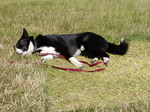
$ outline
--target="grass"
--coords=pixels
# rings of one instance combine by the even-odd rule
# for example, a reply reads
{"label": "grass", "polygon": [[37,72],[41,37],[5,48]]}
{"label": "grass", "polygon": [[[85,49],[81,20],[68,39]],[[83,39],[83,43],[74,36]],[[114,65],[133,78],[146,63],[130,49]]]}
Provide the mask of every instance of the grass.
{"label": "grass", "polygon": [[[144,112],[148,112],[150,109],[150,72],[149,74],[150,59],[149,55],[150,51],[149,47],[150,43],[150,15],[149,0],[106,0],[79,0],[33,0],[0,0],[0,74],[0,111],[5,112],[11,112],[13,111],[24,112],[34,111],[32,112],[57,111],[76,111],[80,112],[84,111],[107,112],[123,112],[127,111]],[[39,34],[51,34],[74,33],[88,31],[94,32],[99,34],[106,38],[110,42],[118,44],[119,39],[123,37],[130,43],[129,52],[124,56],[110,55],[111,61],[105,71],[93,73],[75,72],[68,72],[38,65],[12,64],[7,63],[8,60],[18,60],[28,62],[39,62],[41,57],[35,56],[19,56],[15,54],[12,47],[20,37],[24,26],[27,29],[30,35],[36,36]],[[57,66],[74,68],[74,66],[62,59],[54,59],[56,60],[47,61],[46,63]],[[77,59],[82,60],[90,61],[90,60],[80,56]],[[84,70],[89,70],[92,68],[85,66]],[[92,69],[96,69],[105,66],[101,65]]]}

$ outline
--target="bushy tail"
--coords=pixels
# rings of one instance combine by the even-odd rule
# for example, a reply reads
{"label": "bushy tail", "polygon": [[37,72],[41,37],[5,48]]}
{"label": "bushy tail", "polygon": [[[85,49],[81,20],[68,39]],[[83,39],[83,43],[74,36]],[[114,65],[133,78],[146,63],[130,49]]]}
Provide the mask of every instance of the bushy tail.
{"label": "bushy tail", "polygon": [[116,45],[111,43],[107,43],[109,44],[109,46],[107,50],[108,53],[116,54],[121,55],[127,54],[126,53],[128,50],[129,44],[125,42],[124,38],[123,38],[121,39],[120,40],[120,45]]}

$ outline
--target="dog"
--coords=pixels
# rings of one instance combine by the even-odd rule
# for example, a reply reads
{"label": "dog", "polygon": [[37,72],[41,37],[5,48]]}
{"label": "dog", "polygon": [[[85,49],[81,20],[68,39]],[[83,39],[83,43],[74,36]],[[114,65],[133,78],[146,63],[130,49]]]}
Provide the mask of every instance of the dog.
{"label": "dog", "polygon": [[77,60],[76,57],[77,55],[81,55],[92,59],[90,63],[94,63],[101,59],[102,59],[104,63],[108,64],[110,60],[109,61],[109,56],[106,52],[113,54],[122,55],[126,54],[127,53],[129,44],[122,38],[121,40],[120,38],[120,45],[116,45],[112,43],[108,42],[101,36],[97,34],[90,32],[79,33],[73,34],[64,34],[56,35],[58,34],[44,35],[38,35],[34,40],[34,37],[33,36],[29,36],[27,31],[24,27],[23,29],[23,33],[20,39],[19,39],[14,47],[15,52],[20,55],[25,55],[39,53],[53,53],[45,56],[42,56],[41,58],[42,62],[45,62],[47,60],[53,59],[57,57],[55,54],[63,55],[65,58],[67,60],[75,66],[75,67],[80,69],[84,67],[82,63]]}

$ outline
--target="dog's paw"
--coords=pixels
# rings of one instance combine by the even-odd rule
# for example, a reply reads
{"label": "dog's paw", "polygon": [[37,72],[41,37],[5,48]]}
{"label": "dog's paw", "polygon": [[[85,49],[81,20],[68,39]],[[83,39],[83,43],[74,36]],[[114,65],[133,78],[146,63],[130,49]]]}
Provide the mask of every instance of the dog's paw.
{"label": "dog's paw", "polygon": [[75,66],[79,69],[81,69],[85,66],[83,64],[79,62],[80,63],[76,63]]}
{"label": "dog's paw", "polygon": [[108,64],[110,61],[108,57],[103,57],[103,60],[105,64]]}
{"label": "dog's paw", "polygon": [[84,67],[82,63],[78,61],[75,57],[71,57],[70,59],[69,57],[69,60],[73,65],[79,69],[83,68]]}
{"label": "dog's paw", "polygon": [[47,59],[41,58],[41,62],[44,63],[46,60]]}
{"label": "dog's paw", "polygon": [[53,59],[54,58],[53,55],[45,55],[47,56],[42,56],[41,58],[41,62],[43,62],[43,63],[47,60]]}
{"label": "dog's paw", "polygon": [[98,62],[99,59],[97,58],[95,58],[91,60],[90,63],[93,64],[97,62]]}

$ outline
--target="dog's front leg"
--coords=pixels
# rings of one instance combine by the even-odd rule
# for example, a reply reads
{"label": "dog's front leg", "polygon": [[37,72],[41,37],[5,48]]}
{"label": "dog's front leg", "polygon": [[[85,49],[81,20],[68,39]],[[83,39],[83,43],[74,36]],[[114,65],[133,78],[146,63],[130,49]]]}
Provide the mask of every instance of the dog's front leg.
{"label": "dog's front leg", "polygon": [[75,57],[70,57],[69,60],[73,65],[80,69],[84,67],[82,63],[78,61]]}
{"label": "dog's front leg", "polygon": [[52,55],[45,55],[47,56],[42,56],[41,58],[41,62],[45,62],[47,60],[54,59],[54,56]]}

